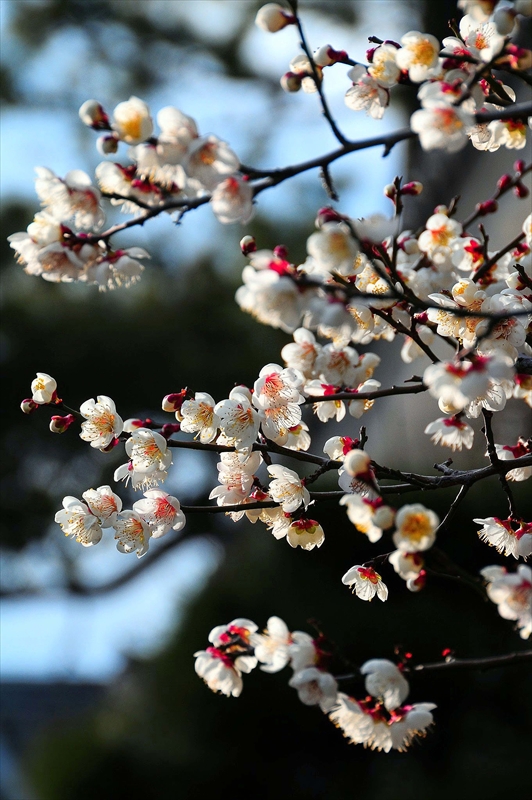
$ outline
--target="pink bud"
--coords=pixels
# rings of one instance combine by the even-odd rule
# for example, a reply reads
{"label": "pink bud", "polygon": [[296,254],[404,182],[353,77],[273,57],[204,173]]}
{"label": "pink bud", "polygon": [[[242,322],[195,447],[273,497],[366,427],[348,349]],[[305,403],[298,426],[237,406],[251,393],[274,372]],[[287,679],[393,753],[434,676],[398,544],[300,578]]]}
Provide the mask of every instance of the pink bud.
{"label": "pink bud", "polygon": [[49,427],[51,432],[60,434],[66,432],[72,423],[75,422],[75,418],[73,414],[69,414],[65,416],[52,416],[51,418]]}
{"label": "pink bud", "polygon": [[514,188],[513,192],[514,192],[515,196],[521,199],[528,197],[529,193],[529,189],[524,185],[522,183],[518,183]]}
{"label": "pink bud", "polygon": [[316,227],[321,228],[325,223],[330,222],[340,222],[345,218],[340,214],[333,208],[328,206],[319,209],[315,222]]}
{"label": "pink bud", "polygon": [[175,433],[179,432],[180,428],[180,423],[165,423],[161,429],[161,434],[167,439],[171,437]]}
{"label": "pink bud", "polygon": [[501,191],[505,191],[509,186],[512,182],[512,177],[508,174],[503,174],[499,179],[497,183],[497,188]]}
{"label": "pink bud", "polygon": [[394,184],[390,183],[385,186],[383,192],[385,197],[387,197],[392,200],[394,200],[396,196],[397,192],[396,188]]}
{"label": "pink bud", "polygon": [[418,181],[413,181],[405,184],[401,189],[401,194],[406,195],[411,195],[416,196],[421,194],[423,190],[423,184]]}
{"label": "pink bud", "polygon": [[477,204],[476,209],[480,216],[484,216],[488,214],[496,212],[498,209],[498,203],[494,200],[489,200],[482,203]]}
{"label": "pink bud", "polygon": [[79,117],[84,124],[96,130],[110,130],[111,128],[108,116],[99,102],[93,99],[91,99],[83,103],[79,110]]}
{"label": "pink bud", "polygon": [[179,392],[170,394],[164,397],[162,403],[162,411],[173,412],[178,411],[181,407],[186,398],[187,390],[186,388]]}
{"label": "pink bud", "polygon": [[287,72],[282,76],[280,80],[281,86],[285,92],[291,93],[299,91],[301,89],[302,79],[304,76],[291,72]]}
{"label": "pink bud", "polygon": [[314,54],[314,60],[316,64],[322,67],[329,66],[339,61],[346,59],[349,55],[344,51],[337,51],[329,45],[324,45],[317,50]]}
{"label": "pink bud", "polygon": [[513,167],[515,172],[519,174],[522,174],[523,170],[524,170],[526,165],[524,160],[520,159],[519,159],[514,162],[514,163]]}
{"label": "pink bud", "polygon": [[240,242],[240,246],[242,253],[246,256],[251,253],[256,252],[257,248],[255,239],[253,236],[247,235],[242,238]]}
{"label": "pink bud", "polygon": [[283,260],[287,260],[288,258],[288,250],[285,245],[278,245],[274,248],[273,252],[275,256]]}
{"label": "pink bud", "polygon": [[26,414],[29,414],[35,411],[40,406],[31,399],[32,398],[27,398],[22,401],[20,405],[21,410]]}

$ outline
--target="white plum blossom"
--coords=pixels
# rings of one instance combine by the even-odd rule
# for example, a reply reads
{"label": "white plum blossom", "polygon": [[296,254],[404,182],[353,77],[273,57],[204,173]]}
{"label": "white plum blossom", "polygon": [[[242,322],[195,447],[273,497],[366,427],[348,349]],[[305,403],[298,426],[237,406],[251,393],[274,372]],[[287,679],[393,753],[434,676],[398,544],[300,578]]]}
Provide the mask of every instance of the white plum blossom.
{"label": "white plum blossom", "polygon": [[47,374],[38,372],[36,378],[31,382],[32,400],[38,405],[49,404],[54,400],[56,395],[57,383],[54,378]]}
{"label": "white plum blossom", "polygon": [[220,420],[214,410],[215,402],[210,394],[202,392],[196,392],[193,400],[185,400],[182,405],[179,414],[179,418],[182,431],[189,433],[197,433],[196,438],[199,436],[202,443],[211,443],[216,437]]}
{"label": "white plum blossom", "polygon": [[105,215],[100,206],[100,191],[93,185],[89,176],[83,170],[73,170],[67,173],[64,179],[59,178],[53,171],[43,167],[36,167],[36,191],[47,212],[60,222],[72,219],[77,227],[83,229],[100,229],[105,219]]}
{"label": "white plum blossom", "polygon": [[321,350],[321,345],[317,343],[314,334],[305,328],[299,328],[294,331],[293,336],[294,342],[288,344],[283,347],[281,351],[281,356],[287,367],[294,369],[301,373],[305,378],[310,379],[315,371],[315,365],[316,359]]}
{"label": "white plum blossom", "polygon": [[126,554],[136,552],[139,559],[148,552],[151,535],[150,529],[146,521],[134,510],[123,510],[117,516],[114,525],[118,551]]}
{"label": "white plum blossom", "polygon": [[147,103],[132,95],[129,100],[120,103],[114,108],[112,127],[120,139],[125,142],[132,145],[138,144],[149,138],[153,132],[153,123]]}
{"label": "white plum blossom", "polygon": [[145,491],[166,480],[168,467],[172,464],[172,455],[168,448],[166,439],[159,433],[141,427],[132,432],[125,445],[126,452],[130,458],[129,462],[117,468],[114,474],[115,481],[125,480],[126,486],[130,479],[133,489],[141,489]]}
{"label": "white plum blossom", "polygon": [[243,224],[248,222],[254,214],[253,197],[253,188],[250,182],[244,177],[232,175],[216,185],[213,191],[210,202],[214,214],[221,223],[228,224],[239,222]]}
{"label": "white plum blossom", "polygon": [[365,67],[361,65],[357,65],[348,72],[348,77],[352,80],[353,84],[347,91],[344,100],[345,104],[351,109],[355,111],[365,110],[368,115],[375,119],[382,119],[385,109],[389,103],[389,93],[388,89],[382,87],[379,82],[369,74]]}
{"label": "white plum blossom", "polygon": [[418,133],[421,145],[424,150],[442,149],[448,152],[453,153],[461,149],[468,143],[468,132],[475,122],[474,116],[460,106],[453,106],[446,103],[441,103],[430,108],[419,109],[412,114],[410,121],[411,127],[414,132]]}
{"label": "white plum blossom", "polygon": [[417,552],[409,553],[399,549],[391,553],[388,559],[389,563],[393,566],[394,570],[403,580],[407,581],[407,587],[412,590],[408,583],[417,581],[424,568],[424,558]]}
{"label": "white plum blossom", "polygon": [[495,566],[487,567],[481,570],[481,574],[488,583],[486,589],[489,599],[497,604],[499,615],[505,619],[516,621],[521,638],[528,639],[532,632],[532,571],[530,567],[520,564],[516,572],[510,573],[505,567]]}
{"label": "white plum blossom", "polygon": [[279,4],[275,3],[267,3],[258,10],[255,19],[255,23],[258,27],[267,32],[276,32],[290,24],[294,23],[294,16]]}
{"label": "white plum blossom", "polygon": [[505,39],[498,31],[496,25],[492,22],[479,22],[467,14],[460,21],[460,33],[467,48],[471,50],[473,55],[479,56],[482,61],[489,62],[501,51],[505,43]]}
{"label": "white plum blossom", "polygon": [[394,545],[401,551],[408,553],[423,551],[429,549],[435,541],[436,531],[440,521],[436,513],[421,504],[417,503],[403,506],[397,513],[395,518],[396,530],[393,536]]}
{"label": "white plum blossom", "polygon": [[478,400],[486,399],[489,391],[493,386],[493,379],[498,379],[511,381],[513,376],[512,360],[503,354],[496,354],[485,356],[475,356],[469,361],[444,361],[432,364],[424,371],[423,380],[431,395],[440,401],[440,407],[444,406],[453,409],[455,414]]}
{"label": "white plum blossom", "polygon": [[123,431],[123,420],[116,412],[116,407],[114,402],[111,398],[101,395],[96,400],[92,399],[85,401],[80,407],[80,413],[87,420],[81,424],[82,430],[79,437],[88,442],[92,447],[101,449],[108,447]]}
{"label": "white plum blossom", "polygon": [[268,467],[268,473],[273,479],[269,486],[269,492],[273,500],[280,504],[285,513],[292,513],[302,505],[306,509],[311,502],[309,493],[303,482],[297,473],[285,467],[276,464]]}
{"label": "white plum blossom", "polygon": [[290,662],[289,646],[291,642],[291,634],[285,622],[277,616],[273,616],[268,619],[267,627],[261,634],[257,633],[253,633],[250,638],[250,642],[255,649],[255,656],[261,664],[260,670],[269,673],[274,673],[283,669]]}
{"label": "white plum blossom", "polygon": [[428,218],[425,224],[425,229],[418,238],[418,244],[420,251],[428,255],[435,265],[443,269],[452,267],[452,254],[456,243],[462,232],[462,227],[460,223],[450,218],[444,213],[436,213]]}
{"label": "white plum blossom", "polygon": [[253,407],[251,401],[251,393],[246,387],[237,386],[229,393],[229,398],[220,402],[214,407],[214,411],[220,420],[219,426],[227,440],[239,450],[250,446],[256,441],[260,424],[259,414]]}
{"label": "white plum blossom", "polygon": [[86,491],[81,495],[90,510],[98,519],[102,528],[114,526],[117,515],[122,509],[122,499],[112,491],[110,486],[106,485],[97,488],[96,490],[92,489]]}
{"label": "white plum blossom", "polygon": [[315,547],[321,547],[325,538],[322,526],[315,520],[304,517],[296,520],[293,520],[287,529],[286,536],[288,543],[292,548],[300,547],[304,550],[311,550]]}
{"label": "white plum blossom", "polygon": [[154,489],[144,492],[144,499],[137,501],[133,504],[133,509],[144,521],[148,525],[152,538],[159,538],[165,535],[168,531],[173,530],[178,531],[182,529],[186,523],[185,514],[181,511],[179,501],[174,497],[163,491]]}
{"label": "white plum blossom", "polygon": [[205,650],[195,652],[195,671],[213,692],[219,692],[227,696],[237,697],[241,694],[243,687],[241,672],[236,665],[235,661],[215,647],[209,647]]}
{"label": "white plum blossom", "polygon": [[133,247],[123,250],[108,250],[97,256],[88,264],[83,275],[79,278],[89,284],[97,284],[100,291],[111,290],[123,286],[127,288],[140,280],[144,267],[137,259],[151,258],[145,249],[138,247]]}
{"label": "white plum blossom", "polygon": [[474,434],[473,428],[458,416],[451,416],[437,419],[428,424],[423,433],[431,435],[431,439],[434,443],[449,447],[454,451],[460,450],[464,447],[471,450],[473,444]]}
{"label": "white plum blossom", "polygon": [[[498,458],[504,461],[519,458],[530,453],[530,449],[526,442],[519,440],[515,446],[494,444]],[[506,479],[514,481],[522,481],[526,480],[532,476],[532,467],[520,467],[506,473]]]}
{"label": "white plum blossom", "polygon": [[395,709],[389,721],[380,721],[376,723],[370,745],[371,749],[382,750],[387,753],[392,749],[404,752],[412,742],[418,738],[426,735],[426,729],[433,724],[433,717],[431,711],[437,707],[432,703],[419,703]]}
{"label": "white plum blossom", "polygon": [[305,381],[303,375],[293,368],[285,368],[273,363],[269,363],[260,370],[259,377],[254,383],[253,404],[260,410],[268,409],[303,403],[305,398],[300,394],[299,389]]}
{"label": "white plum blossom", "polygon": [[336,702],[338,685],[335,679],[330,673],[321,670],[315,667],[308,667],[300,671],[295,672],[289,683],[292,688],[296,688],[300,701],[307,706],[318,705],[325,714],[331,711]]}
{"label": "white plum blossom", "polygon": [[238,618],[225,625],[216,626],[210,633],[208,637],[213,646],[193,654],[196,658],[195,671],[207,684],[212,691],[219,692],[228,696],[239,696],[243,688],[242,673],[249,673],[257,664],[257,658],[249,652],[252,638],[257,630],[257,625],[250,620],[243,618]]}
{"label": "white plum blossom", "polygon": [[357,351],[353,348],[348,346],[339,347],[332,343],[324,346],[321,350],[316,359],[315,366],[315,370],[318,374],[320,379],[325,383],[337,386],[345,385],[349,387],[355,385],[359,376],[357,369],[359,358]]}
{"label": "white plum blossom", "polygon": [[474,522],[482,526],[478,534],[481,540],[485,541],[491,546],[495,547],[498,552],[507,556],[513,556],[516,560],[520,557],[525,559],[532,554],[532,523],[528,523],[521,520],[515,520],[511,518],[505,520],[494,517],[487,518],[473,518]]}
{"label": "white plum blossom", "polygon": [[218,184],[236,173],[240,167],[238,157],[229,147],[226,142],[213,135],[195,138],[189,146],[187,158],[184,165],[188,175],[199,180],[202,186],[208,190],[213,190]]}
{"label": "white plum blossom", "polygon": [[354,274],[354,267],[358,251],[357,245],[349,228],[344,222],[331,222],[325,223],[307,239],[307,252],[313,260],[313,273],[318,272],[328,277],[334,273],[338,273],[345,276]]}
{"label": "white plum blossom", "polygon": [[319,420],[325,423],[330,419],[335,418],[338,423],[345,417],[346,412],[345,403],[341,400],[334,400],[334,396],[339,390],[339,388],[330,384],[324,383],[320,380],[312,380],[305,385],[304,390],[307,395],[320,397],[330,395],[332,400],[321,401],[313,404],[313,409]]}
{"label": "white plum blossom", "polygon": [[389,528],[393,525],[395,512],[391,507],[385,505],[380,497],[373,499],[368,498],[355,493],[356,494],[346,494],[340,500],[340,505],[345,505],[347,509],[348,518],[357,529],[368,537],[369,541],[373,543],[378,541],[382,536],[383,530]]}
{"label": "white plum blossom", "polygon": [[285,274],[280,274],[273,269],[264,269],[259,271],[248,265],[243,271],[242,276],[244,283],[237,291],[235,297],[236,301],[241,308],[255,317],[264,324],[292,333],[299,325],[303,313],[302,298],[294,281]]}
{"label": "white plum blossom", "polygon": [[433,35],[421,33],[417,31],[410,31],[403,36],[400,41],[402,46],[395,54],[396,65],[402,70],[408,70],[410,80],[416,83],[421,83],[439,74],[439,53],[441,48],[440,43]]}
{"label": "white plum blossom", "polygon": [[212,489],[208,499],[216,498],[218,506],[231,505],[245,502],[252,492],[254,481],[254,475],[262,462],[262,455],[256,451],[249,454],[245,452],[220,453],[220,462],[217,466],[219,474],[218,479],[221,485]]}
{"label": "white plum blossom", "polygon": [[381,576],[371,567],[366,567],[362,565],[355,565],[348,570],[342,578],[342,583],[350,587],[357,597],[366,601],[371,601],[376,596],[383,602],[388,598],[388,589],[382,580]]}
{"label": "white plum blossom", "polygon": [[376,48],[373,52],[370,64],[367,69],[370,76],[381,86],[388,89],[397,84],[401,71],[396,59],[398,49],[394,44],[388,43],[384,43]]}
{"label": "white plum blossom", "polygon": [[76,498],[71,496],[67,496],[62,500],[63,508],[55,514],[55,522],[59,524],[66,536],[73,538],[85,547],[93,546],[101,540],[102,536],[102,529],[100,519],[94,514],[91,511],[87,505]]}
{"label": "white plum blossom", "polygon": [[397,666],[391,661],[384,659],[373,659],[364,663],[360,668],[361,674],[365,675],[365,687],[367,692],[374,697],[382,700],[386,709],[391,712],[403,703],[409,693],[409,684]]}

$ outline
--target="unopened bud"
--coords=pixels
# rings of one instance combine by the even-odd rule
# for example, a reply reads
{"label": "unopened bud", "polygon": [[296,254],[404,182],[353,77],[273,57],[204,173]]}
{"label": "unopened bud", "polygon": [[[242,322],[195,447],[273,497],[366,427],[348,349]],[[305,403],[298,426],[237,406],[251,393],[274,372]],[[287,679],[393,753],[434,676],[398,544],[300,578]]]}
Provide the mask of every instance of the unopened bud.
{"label": "unopened bud", "polygon": [[244,257],[251,253],[256,252],[257,248],[256,245],[256,241],[254,237],[250,235],[245,235],[240,241],[240,247]]}
{"label": "unopened bud", "polygon": [[436,206],[433,213],[436,214],[443,214],[448,215],[448,210],[449,210],[447,206],[443,204]]}
{"label": "unopened bud", "polygon": [[375,52],[378,48],[377,47],[373,47],[366,50],[366,57],[367,61],[371,64],[373,61],[374,54]]}
{"label": "unopened bud", "polygon": [[119,138],[115,135],[103,135],[97,138],[96,145],[97,149],[100,154],[103,155],[115,154],[118,150]]}
{"label": "unopened bud", "polygon": [[512,182],[512,177],[508,174],[503,174],[499,179],[497,183],[497,188],[501,191],[505,191],[509,187]]}
{"label": "unopened bud", "polygon": [[514,163],[513,167],[515,172],[521,175],[526,165],[524,160],[520,159],[519,159],[514,162]]}
{"label": "unopened bud", "polygon": [[168,439],[175,433],[179,432],[180,428],[180,423],[166,423],[161,427],[161,432],[162,436]]}
{"label": "unopened bud", "polygon": [[278,245],[274,248],[273,252],[275,256],[283,260],[287,260],[288,258],[288,250],[286,246],[284,245]]}
{"label": "unopened bud", "polygon": [[51,432],[60,434],[66,432],[72,423],[75,422],[75,418],[73,414],[69,414],[65,416],[52,416],[51,418],[49,427]]}
{"label": "unopened bud", "polygon": [[120,439],[118,437],[114,437],[110,443],[107,446],[99,448],[98,449],[102,452],[106,453],[111,451],[120,443]]}
{"label": "unopened bud", "polygon": [[260,8],[256,15],[255,22],[258,27],[267,32],[276,32],[291,24],[295,24],[295,17],[277,3],[268,3]]}
{"label": "unopened bud", "polygon": [[281,86],[285,92],[291,93],[299,91],[301,88],[303,76],[292,72],[287,72],[281,77],[280,82]]}
{"label": "unopened bud", "polygon": [[329,222],[339,222],[345,219],[344,217],[332,207],[327,206],[319,209],[315,222],[316,227],[321,228],[325,224]]}
{"label": "unopened bud", "polygon": [[529,193],[529,189],[523,184],[519,182],[514,188],[513,192],[514,192],[515,196],[521,199],[528,197]]}
{"label": "unopened bud", "polygon": [[387,197],[392,200],[394,200],[396,196],[397,192],[397,190],[394,184],[390,183],[385,186],[383,192],[385,197]]}
{"label": "unopened bud", "polygon": [[84,124],[96,130],[110,130],[111,128],[108,116],[99,102],[93,99],[91,99],[83,103],[79,110],[79,117]]}
{"label": "unopened bud", "polygon": [[131,433],[140,428],[145,427],[145,421],[141,419],[137,418],[131,418],[124,421],[123,427],[123,431],[127,433]]}
{"label": "unopened bud", "polygon": [[480,216],[484,216],[491,213],[495,213],[498,209],[498,203],[494,200],[489,200],[482,203],[477,204],[476,209]]}
{"label": "unopened bud", "polygon": [[401,189],[401,194],[406,195],[411,195],[416,196],[421,194],[424,188],[422,183],[418,181],[413,181],[405,184]]}
{"label": "unopened bud", "polygon": [[164,397],[162,403],[162,410],[169,412],[174,412],[178,411],[181,407],[186,398],[187,392],[186,388],[179,392],[170,394]]}
{"label": "unopened bud", "polygon": [[350,451],[345,457],[344,464],[345,468],[349,475],[355,477],[359,477],[369,472],[371,459],[365,450],[355,449]]}
{"label": "unopened bud", "polygon": [[31,399],[32,398],[27,398],[22,401],[20,405],[21,410],[26,414],[32,413],[40,406]]}
{"label": "unopened bud", "polygon": [[317,50],[314,54],[314,62],[321,67],[329,66],[348,57],[347,53],[344,51],[337,51],[329,45],[324,45]]}
{"label": "unopened bud", "polygon": [[426,581],[426,572],[423,568],[415,579],[408,579],[406,583],[407,589],[412,592],[417,592],[424,588]]}

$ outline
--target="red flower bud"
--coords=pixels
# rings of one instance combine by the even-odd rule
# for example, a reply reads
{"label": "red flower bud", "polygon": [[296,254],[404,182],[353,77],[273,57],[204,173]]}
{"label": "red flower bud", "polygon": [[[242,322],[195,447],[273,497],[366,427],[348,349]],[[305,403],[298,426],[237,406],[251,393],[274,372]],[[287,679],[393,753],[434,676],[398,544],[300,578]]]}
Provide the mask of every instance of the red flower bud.
{"label": "red flower bud", "polygon": [[499,179],[497,183],[497,187],[499,191],[503,191],[507,189],[512,182],[512,177],[508,174],[503,174]]}
{"label": "red flower bud", "polygon": [[50,428],[51,432],[56,433],[62,433],[66,432],[72,423],[75,422],[75,418],[73,414],[69,414],[65,416],[52,416],[50,422]]}
{"label": "red flower bud", "polygon": [[498,209],[498,203],[494,200],[489,200],[482,203],[477,204],[476,209],[480,216],[484,216],[490,213],[495,213]]}

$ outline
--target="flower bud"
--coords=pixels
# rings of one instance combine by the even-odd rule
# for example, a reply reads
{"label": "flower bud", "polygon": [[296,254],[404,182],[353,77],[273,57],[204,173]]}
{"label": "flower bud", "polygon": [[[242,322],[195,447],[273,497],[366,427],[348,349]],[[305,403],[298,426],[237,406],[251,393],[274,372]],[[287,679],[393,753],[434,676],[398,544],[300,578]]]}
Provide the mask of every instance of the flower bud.
{"label": "flower bud", "polygon": [[339,61],[346,59],[349,55],[344,51],[337,51],[329,45],[324,45],[314,52],[313,61],[320,67],[329,66]]}
{"label": "flower bud", "polygon": [[301,88],[303,76],[292,72],[287,72],[281,77],[280,82],[281,86],[285,92],[291,93],[299,91]]}
{"label": "flower bud", "polygon": [[175,423],[166,423],[162,426],[161,431],[161,435],[168,439],[175,433],[179,432],[181,425],[177,422]]}
{"label": "flower bud", "polygon": [[495,213],[498,209],[498,203],[494,200],[489,200],[482,203],[477,204],[476,209],[480,216],[484,216],[491,213]]}
{"label": "flower bud", "polygon": [[288,258],[288,250],[286,246],[284,245],[278,245],[274,248],[273,252],[275,256],[283,260],[287,260]]}
{"label": "flower bud", "polygon": [[100,103],[94,99],[90,99],[83,103],[78,112],[81,120],[84,124],[96,130],[110,130],[109,118]]}
{"label": "flower bud", "polygon": [[34,402],[31,398],[27,398],[22,401],[20,405],[21,410],[26,414],[29,414],[35,411],[39,406],[38,404]]}
{"label": "flower bud", "polygon": [[255,23],[258,27],[267,32],[276,32],[291,24],[295,24],[295,17],[277,3],[268,3],[260,8],[255,19]]}
{"label": "flower bud", "polygon": [[177,393],[172,393],[164,397],[162,403],[162,411],[173,412],[179,411],[182,405],[186,398],[187,392],[187,388],[186,388]]}
{"label": "flower bud", "polygon": [[412,592],[417,592],[424,588],[426,581],[426,570],[422,569],[418,575],[415,579],[408,579],[406,583],[407,589]]}
{"label": "flower bud", "polygon": [[368,473],[370,466],[371,459],[366,451],[358,449],[350,450],[346,456],[344,462],[345,469],[351,476],[356,477]]}
{"label": "flower bud", "polygon": [[515,196],[521,199],[528,197],[529,193],[529,189],[523,184],[519,182],[514,188],[513,192],[514,192]]}
{"label": "flower bud", "polygon": [[96,147],[98,151],[101,155],[105,155],[114,154],[118,151],[118,146],[119,140],[115,133],[112,135],[103,135],[99,137],[96,142]]}
{"label": "flower bud", "polygon": [[499,191],[503,191],[508,188],[512,181],[512,177],[508,174],[503,174],[499,179],[497,183],[497,187]]}
{"label": "flower bud", "polygon": [[55,415],[51,417],[50,423],[49,427],[51,432],[60,434],[66,432],[73,422],[75,422],[75,418],[73,414],[69,414],[65,416],[57,416]]}
{"label": "flower bud", "polygon": [[416,196],[421,194],[424,188],[422,183],[418,181],[412,181],[405,184],[401,189],[401,194],[406,195],[411,195]]}
{"label": "flower bud", "polygon": [[31,388],[33,394],[32,397],[33,402],[39,405],[44,404],[48,404],[57,402],[57,384],[54,378],[45,373],[37,373],[37,377],[32,381]]}
{"label": "flower bud", "polygon": [[521,159],[519,159],[514,162],[513,167],[515,172],[521,175],[526,165],[525,161]]}
{"label": "flower bud", "polygon": [[131,433],[139,428],[145,427],[144,420],[136,418],[131,418],[124,421],[123,427],[123,431],[127,433]]}
{"label": "flower bud", "polygon": [[256,251],[257,250],[255,238],[251,234],[243,237],[240,241],[240,247],[243,254],[245,256]]}
{"label": "flower bud", "polygon": [[394,200],[396,196],[397,192],[395,185],[391,183],[385,186],[383,190],[384,196],[390,198],[388,199]]}
{"label": "flower bud", "polygon": [[315,227],[321,228],[325,224],[329,222],[339,222],[345,219],[342,215],[337,212],[334,208],[326,206],[319,209],[315,222]]}

